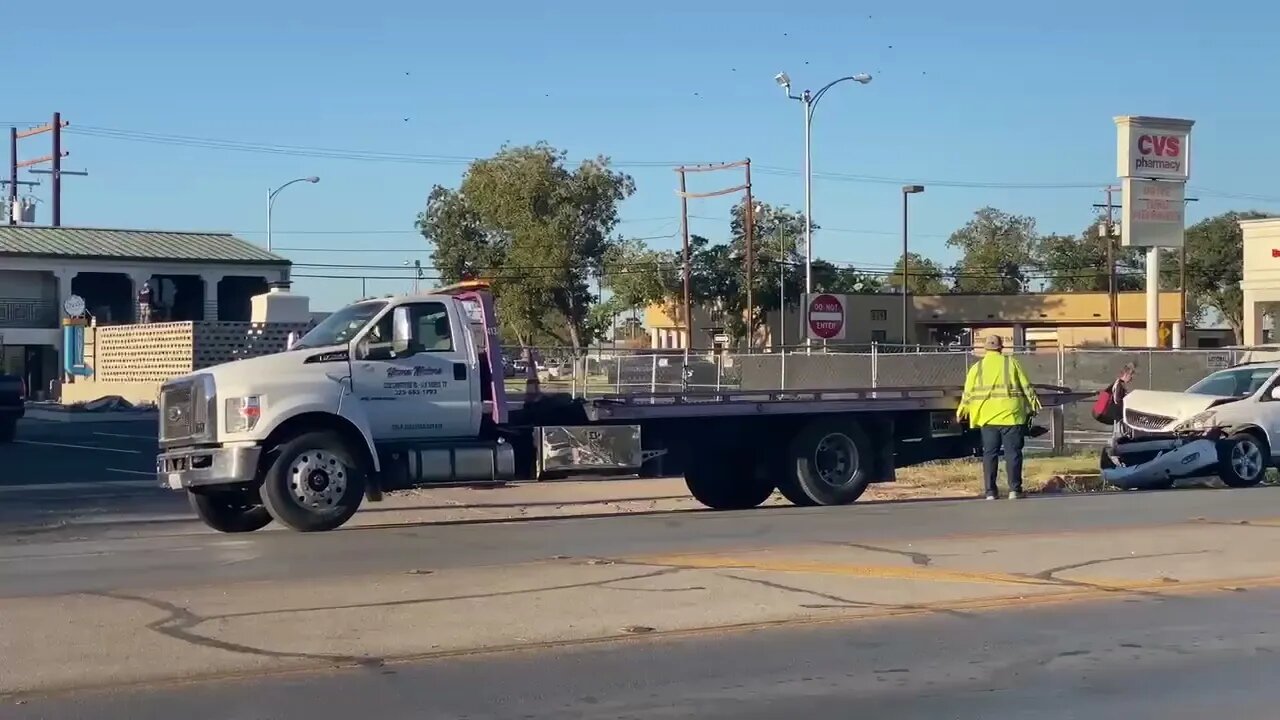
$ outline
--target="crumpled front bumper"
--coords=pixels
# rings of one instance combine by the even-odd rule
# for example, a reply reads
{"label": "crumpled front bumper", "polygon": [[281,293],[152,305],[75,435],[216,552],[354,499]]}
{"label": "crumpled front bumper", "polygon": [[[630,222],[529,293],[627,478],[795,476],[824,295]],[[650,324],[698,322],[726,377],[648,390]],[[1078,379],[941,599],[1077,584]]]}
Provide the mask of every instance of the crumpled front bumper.
{"label": "crumpled front bumper", "polygon": [[1167,482],[1176,479],[1214,474],[1214,470],[1219,462],[1217,443],[1213,439],[1201,438],[1186,442],[1163,453],[1148,462],[1135,465],[1103,469],[1101,473],[1104,481],[1117,487],[1129,489],[1138,489]]}
{"label": "crumpled front bumper", "polygon": [[256,478],[261,448],[254,446],[230,446],[228,447],[182,448],[160,453],[157,457],[157,480],[161,486],[174,490],[182,490],[194,487],[248,483]]}

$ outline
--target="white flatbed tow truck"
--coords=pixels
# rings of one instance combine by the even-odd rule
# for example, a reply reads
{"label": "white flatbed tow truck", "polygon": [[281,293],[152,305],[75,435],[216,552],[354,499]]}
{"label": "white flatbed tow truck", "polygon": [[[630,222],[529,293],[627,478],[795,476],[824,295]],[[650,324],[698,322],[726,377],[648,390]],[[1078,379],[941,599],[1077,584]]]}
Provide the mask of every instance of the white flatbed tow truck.
{"label": "white flatbed tow truck", "polygon": [[[975,434],[953,421],[961,387],[867,388],[814,391],[783,390],[618,394],[588,399],[538,394],[508,400],[493,300],[485,284],[477,280],[417,295],[361,301],[339,310],[282,353],[223,364],[170,380],[161,388],[158,482],[188,495],[196,514],[209,526],[224,532],[251,532],[275,520],[300,532],[332,530],[347,522],[364,500],[379,501],[385,492],[429,485],[500,483],[554,473],[640,469],[660,463],[662,474],[682,473],[693,497],[712,509],[747,509],[761,504],[776,489],[799,505],[837,505],[854,502],[870,483],[893,481],[895,467],[973,454]],[[1037,389],[1046,408],[1082,399],[1087,395],[1044,385]]]}

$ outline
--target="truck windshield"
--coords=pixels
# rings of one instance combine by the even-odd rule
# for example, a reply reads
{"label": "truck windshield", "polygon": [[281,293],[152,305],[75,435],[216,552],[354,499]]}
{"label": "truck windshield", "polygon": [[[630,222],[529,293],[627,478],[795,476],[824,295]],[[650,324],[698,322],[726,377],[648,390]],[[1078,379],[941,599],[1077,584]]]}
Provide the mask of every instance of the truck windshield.
{"label": "truck windshield", "polygon": [[1225,370],[1210,375],[1188,388],[1187,393],[1232,397],[1247,397],[1256,392],[1275,372],[1275,368],[1240,368]]}
{"label": "truck windshield", "polygon": [[305,335],[294,345],[294,349],[318,348],[346,344],[374,317],[387,305],[386,301],[373,301],[353,304],[333,313]]}

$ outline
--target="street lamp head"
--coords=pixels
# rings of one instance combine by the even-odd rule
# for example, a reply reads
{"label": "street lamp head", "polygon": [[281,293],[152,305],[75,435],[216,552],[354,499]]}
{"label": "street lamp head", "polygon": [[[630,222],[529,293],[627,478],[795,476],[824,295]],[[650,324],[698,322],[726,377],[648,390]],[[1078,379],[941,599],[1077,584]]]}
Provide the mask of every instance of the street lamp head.
{"label": "street lamp head", "polygon": [[854,75],[850,78],[859,83],[864,84],[869,84],[872,80],[872,75],[865,73],[862,73]]}
{"label": "street lamp head", "polygon": [[320,178],[317,176],[310,176],[303,179],[307,182],[314,184],[319,182]]}
{"label": "street lamp head", "polygon": [[902,188],[902,192],[905,194],[911,194],[920,193],[924,192],[925,188],[921,185],[904,185]]}
{"label": "street lamp head", "polygon": [[791,85],[791,80],[789,76],[786,72],[780,72],[775,77],[775,82],[786,91],[789,92]]}

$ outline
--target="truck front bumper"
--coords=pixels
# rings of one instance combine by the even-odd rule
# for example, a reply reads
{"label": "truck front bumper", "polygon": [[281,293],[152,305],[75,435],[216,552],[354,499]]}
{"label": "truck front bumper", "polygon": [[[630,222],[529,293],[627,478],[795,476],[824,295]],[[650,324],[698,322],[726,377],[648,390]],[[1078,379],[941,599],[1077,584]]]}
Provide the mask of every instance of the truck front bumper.
{"label": "truck front bumper", "polygon": [[183,448],[160,453],[157,457],[157,480],[161,486],[174,490],[182,490],[195,487],[249,483],[255,480],[261,448],[253,446],[233,446],[229,447]]}

